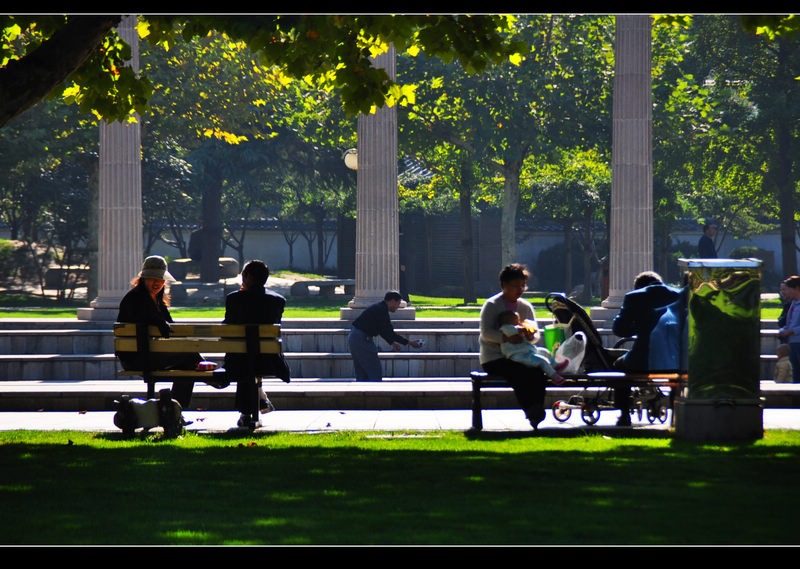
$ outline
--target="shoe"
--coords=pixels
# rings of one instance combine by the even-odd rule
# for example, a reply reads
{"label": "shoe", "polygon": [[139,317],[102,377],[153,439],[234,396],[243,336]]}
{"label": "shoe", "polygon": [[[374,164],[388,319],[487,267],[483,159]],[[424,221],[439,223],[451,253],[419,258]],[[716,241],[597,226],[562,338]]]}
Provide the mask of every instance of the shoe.
{"label": "shoe", "polygon": [[260,421],[249,414],[242,413],[237,423],[237,427],[244,428],[253,429],[260,428],[262,425]]}
{"label": "shoe", "polygon": [[542,407],[530,408],[527,413],[527,417],[534,430],[538,430],[538,424],[544,420],[545,416],[545,411]]}
{"label": "shoe", "polygon": [[629,416],[627,415],[621,415],[618,419],[617,423],[615,424],[618,426],[631,426],[631,421]]}
{"label": "shoe", "polygon": [[263,390],[259,386],[259,408],[262,413],[268,413],[274,411],[275,407],[267,397]]}
{"label": "shoe", "polygon": [[558,386],[564,383],[565,379],[563,377],[556,373],[557,374],[553,375],[551,379],[554,385]]}
{"label": "shoe", "polygon": [[554,366],[555,371],[559,372],[565,368],[569,363],[569,359],[564,359],[564,360],[558,363]]}

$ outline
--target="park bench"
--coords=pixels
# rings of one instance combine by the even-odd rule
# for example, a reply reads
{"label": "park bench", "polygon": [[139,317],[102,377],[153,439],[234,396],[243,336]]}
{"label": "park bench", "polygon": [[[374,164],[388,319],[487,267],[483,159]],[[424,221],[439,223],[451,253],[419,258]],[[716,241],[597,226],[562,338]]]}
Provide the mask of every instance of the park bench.
{"label": "park bench", "polygon": [[[601,371],[581,374],[564,375],[565,381],[557,388],[589,388],[593,387],[608,388],[626,384],[632,387],[670,387],[670,394],[668,400],[669,408],[673,409],[675,396],[680,388],[685,384],[687,377],[685,372],[676,371],[645,373],[628,373],[609,371]],[[482,415],[483,405],[481,394],[483,389],[512,389],[503,377],[494,376],[482,371],[471,371],[470,376],[472,387],[472,429],[480,431],[483,427]],[[596,412],[600,410],[590,401],[586,410],[585,421],[590,424],[596,420]],[[549,379],[546,389],[557,387]]]}
{"label": "park bench", "polygon": [[[281,326],[276,324],[223,324],[219,323],[197,324],[172,324],[169,338],[162,337],[157,327],[143,324],[114,323],[114,338],[115,352],[137,352],[145,355],[145,362],[149,353],[199,353],[208,358],[211,354],[246,354],[253,367],[259,354],[278,354],[282,353]],[[219,368],[212,370],[169,370],[152,368],[139,370],[126,370],[118,372],[118,376],[138,376],[143,378],[148,387],[147,398],[155,396],[155,382],[163,381],[197,380],[212,384],[220,384],[232,381],[258,381],[259,377],[229,377],[226,369]]]}

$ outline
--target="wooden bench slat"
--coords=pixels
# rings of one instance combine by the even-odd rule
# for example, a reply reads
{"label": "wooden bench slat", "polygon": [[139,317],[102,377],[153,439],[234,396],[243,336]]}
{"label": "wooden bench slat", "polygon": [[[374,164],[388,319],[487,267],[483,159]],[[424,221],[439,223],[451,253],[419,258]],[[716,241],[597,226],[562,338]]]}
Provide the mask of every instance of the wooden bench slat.
{"label": "wooden bench slat", "polygon": [[[151,352],[182,352],[243,353],[247,353],[247,347],[245,339],[183,338],[172,337],[168,338],[154,337],[150,339],[149,348]],[[277,354],[282,352],[282,344],[280,339],[261,339],[259,343],[259,349],[261,354]],[[137,352],[137,341],[135,337],[116,337],[115,342],[115,352]]]}
{"label": "wooden bench slat", "polygon": [[[149,372],[151,376],[156,379],[167,379],[171,380],[178,379],[204,379],[225,376],[227,372],[222,367],[215,370],[206,371],[188,370],[161,370]],[[126,376],[141,377],[146,373],[144,371],[128,370],[117,371],[117,376],[122,377]]]}
{"label": "wooden bench slat", "polygon": [[[209,337],[242,338],[246,336],[246,325],[238,324],[171,324],[171,337]],[[281,326],[276,324],[262,324],[257,326],[260,338],[279,338],[281,333]],[[136,337],[136,324],[128,323],[114,323],[114,333],[116,337]],[[155,337],[162,336],[157,326],[148,326],[148,334]]]}

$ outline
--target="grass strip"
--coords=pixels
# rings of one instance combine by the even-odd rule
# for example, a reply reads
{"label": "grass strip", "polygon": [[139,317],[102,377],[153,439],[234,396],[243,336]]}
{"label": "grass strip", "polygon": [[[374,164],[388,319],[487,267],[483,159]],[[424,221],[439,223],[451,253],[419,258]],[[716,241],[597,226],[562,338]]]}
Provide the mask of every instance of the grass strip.
{"label": "grass strip", "polygon": [[768,431],[761,441],[734,444],[686,442],[669,438],[605,435],[577,429],[554,437],[527,433],[383,433],[343,432],[315,434],[269,433],[191,433],[168,441],[151,434],[124,441],[118,433],[44,432],[0,432],[0,503],[6,515],[0,519],[0,540],[5,544],[280,544],[284,545],[523,544],[634,544],[638,545],[737,544],[798,544],[796,516],[800,501],[796,487],[800,461],[800,432]]}

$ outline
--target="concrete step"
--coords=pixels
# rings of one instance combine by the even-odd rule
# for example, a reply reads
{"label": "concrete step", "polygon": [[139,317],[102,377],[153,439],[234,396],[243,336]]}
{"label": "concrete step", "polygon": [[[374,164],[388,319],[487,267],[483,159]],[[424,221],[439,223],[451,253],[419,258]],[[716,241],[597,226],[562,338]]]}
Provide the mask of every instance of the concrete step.
{"label": "concrete step", "polygon": [[[0,328],[0,354],[87,353],[109,353],[113,351],[113,337],[111,328],[90,328],[78,326],[68,327],[68,323],[77,324],[75,320],[57,325],[51,322],[25,320],[16,322],[15,327],[8,327],[8,322],[0,321],[4,326]],[[285,351],[327,351],[334,352],[347,351],[347,336],[350,328],[342,325],[342,321],[329,319],[303,320],[284,322],[282,333]],[[477,322],[448,322],[424,323],[420,320],[404,323],[404,327],[395,327],[401,334],[412,339],[424,339],[426,351],[479,351],[479,330]],[[761,354],[773,355],[778,345],[777,329],[761,328]],[[613,346],[618,339],[609,329],[599,328],[599,333],[607,347]],[[181,322],[201,322],[198,318]]]}
{"label": "concrete step", "polygon": [[[111,354],[10,354],[0,355],[0,381],[61,379],[66,380],[97,379],[114,379],[119,366],[115,356]],[[383,352],[378,355],[383,363],[384,377],[431,377],[468,376],[470,371],[479,367],[478,354],[474,352],[437,352],[406,351],[402,352]],[[327,377],[350,378],[355,377],[350,352],[284,352],[293,377]],[[224,354],[202,354],[208,359],[222,364]]]}
{"label": "concrete step", "polygon": [[[334,378],[310,378],[294,380],[289,384],[276,380],[265,380],[263,386],[274,405],[281,410],[321,409],[328,410],[381,409],[471,409],[471,381],[461,377],[442,378],[394,378],[380,382],[359,382]],[[0,411],[98,411],[114,409],[114,400],[125,394],[136,397],[146,397],[146,385],[140,380],[121,379],[109,381],[46,381],[0,382]],[[196,383],[191,408],[206,410],[233,410],[235,386],[216,389],[201,383]],[[760,385],[765,408],[800,408],[800,384],[780,384],[770,381],[762,381]],[[519,406],[511,389],[484,389],[481,400],[485,409],[515,409]],[[580,392],[575,388],[548,388],[544,405],[550,409],[557,400],[567,400],[571,395]],[[169,388],[170,383],[157,383],[157,389]]]}
{"label": "concrete step", "polygon": [[[73,319],[19,319],[14,323],[21,328],[0,328],[0,380],[41,379],[114,379],[118,365],[113,355],[113,336],[110,328],[91,328]],[[478,368],[478,319],[419,319],[396,322],[396,329],[409,338],[426,340],[424,349],[382,353],[385,377],[432,377],[467,376],[470,370]],[[284,350],[294,377],[330,377],[351,378],[354,374],[347,344],[348,325],[338,319],[286,319],[283,330]],[[777,332],[768,326],[761,331],[761,378],[773,378]],[[607,346],[612,346],[618,338],[602,327],[599,331]],[[216,319],[184,319],[179,322],[217,322]],[[203,354],[210,359],[221,361],[221,355]],[[387,349],[380,338],[377,343]]]}

